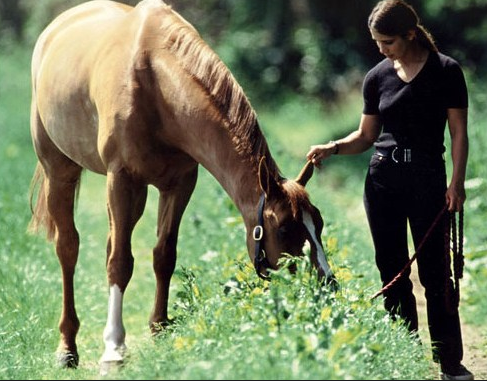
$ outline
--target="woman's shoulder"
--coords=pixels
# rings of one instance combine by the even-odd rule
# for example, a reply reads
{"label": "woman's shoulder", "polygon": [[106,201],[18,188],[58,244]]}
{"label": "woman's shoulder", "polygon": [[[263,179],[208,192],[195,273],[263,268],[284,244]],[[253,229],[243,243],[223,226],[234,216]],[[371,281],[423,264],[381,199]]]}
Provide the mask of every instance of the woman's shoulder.
{"label": "woman's shoulder", "polygon": [[391,60],[387,58],[385,58],[368,71],[366,75],[366,79],[370,80],[384,75],[389,70],[394,67],[393,66]]}
{"label": "woman's shoulder", "polygon": [[441,67],[446,68],[458,67],[459,68],[461,67],[458,61],[452,57],[443,53],[439,52],[438,51],[435,55]]}

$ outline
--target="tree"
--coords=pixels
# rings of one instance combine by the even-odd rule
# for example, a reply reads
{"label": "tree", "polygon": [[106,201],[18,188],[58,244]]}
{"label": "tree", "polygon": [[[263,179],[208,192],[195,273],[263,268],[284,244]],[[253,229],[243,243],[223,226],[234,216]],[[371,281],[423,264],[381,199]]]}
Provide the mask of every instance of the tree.
{"label": "tree", "polygon": [[0,34],[8,34],[13,33],[16,38],[20,40],[22,37],[23,28],[23,24],[25,19],[25,11],[21,8],[18,0],[0,0]]}

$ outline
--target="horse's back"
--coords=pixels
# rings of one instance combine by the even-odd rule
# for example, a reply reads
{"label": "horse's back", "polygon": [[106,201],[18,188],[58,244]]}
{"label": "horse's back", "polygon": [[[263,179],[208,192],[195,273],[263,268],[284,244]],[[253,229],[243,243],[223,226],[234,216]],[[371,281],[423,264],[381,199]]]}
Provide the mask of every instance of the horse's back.
{"label": "horse's back", "polygon": [[133,7],[107,0],[94,0],[79,5],[64,12],[54,19],[45,29],[39,37],[36,43],[33,56],[33,69],[40,65],[43,58],[47,53],[53,43],[67,43],[72,45],[83,40],[89,40],[92,34],[99,33],[99,29],[112,20],[125,16]]}
{"label": "horse's back", "polygon": [[[96,0],[76,7],[61,15],[49,25],[40,37],[35,48],[32,65],[33,83],[33,120],[43,121],[32,128],[35,141],[36,131],[42,131],[57,148],[78,165],[99,173],[115,172],[123,167],[143,178],[153,177],[148,173],[155,173],[159,179],[167,168],[173,168],[175,155],[180,167],[182,155],[193,167],[195,161],[207,160],[205,145],[213,141],[209,134],[229,136],[220,126],[223,119],[235,124],[244,119],[253,125],[254,114],[242,91],[228,70],[190,24],[161,0],[143,0],[135,8],[108,1]],[[208,137],[208,143],[201,142],[202,128]],[[234,115],[251,115],[243,118]]]}
{"label": "horse's back", "polygon": [[[100,62],[104,60],[109,50],[118,56],[112,67],[113,77],[120,76],[121,67],[117,68],[117,62],[120,66],[127,60],[126,53],[127,49],[122,47],[130,45],[130,41],[122,41],[129,35],[123,33],[123,27],[133,8],[124,4],[103,0],[95,0],[75,7],[61,14],[47,27],[37,40],[32,59],[33,103],[33,120],[42,120],[42,126],[53,143],[73,161],[96,172],[104,173],[105,169],[97,150],[99,116],[97,106],[92,94],[93,74]],[[108,76],[102,79],[105,85],[111,80]],[[116,40],[117,31],[122,31]],[[33,131],[34,139],[37,131]]]}

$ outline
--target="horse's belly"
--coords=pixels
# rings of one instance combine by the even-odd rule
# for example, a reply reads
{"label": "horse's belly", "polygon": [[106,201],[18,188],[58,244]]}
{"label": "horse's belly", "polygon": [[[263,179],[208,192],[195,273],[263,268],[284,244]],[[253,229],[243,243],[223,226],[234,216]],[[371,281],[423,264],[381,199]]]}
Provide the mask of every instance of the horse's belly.
{"label": "horse's belly", "polygon": [[[98,173],[106,174],[106,170],[99,153],[97,145],[98,137],[98,117],[95,109],[92,108],[88,99],[83,98],[70,102],[53,102],[52,97],[50,102],[43,103],[42,99],[47,99],[38,95],[38,111],[45,130],[51,140],[57,147],[62,152],[68,157],[82,167]],[[39,92],[42,94],[42,87]]]}
{"label": "horse's belly", "polygon": [[97,127],[90,124],[81,124],[77,123],[79,118],[59,118],[55,122],[47,125],[46,130],[51,139],[64,154],[79,165],[85,168],[98,173],[105,174],[106,170],[98,151],[97,144],[97,135],[96,133]]}

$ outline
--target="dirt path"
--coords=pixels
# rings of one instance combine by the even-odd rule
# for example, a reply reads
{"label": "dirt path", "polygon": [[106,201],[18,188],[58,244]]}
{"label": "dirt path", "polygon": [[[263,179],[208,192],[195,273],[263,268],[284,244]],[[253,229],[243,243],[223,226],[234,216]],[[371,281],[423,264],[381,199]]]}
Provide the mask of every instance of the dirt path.
{"label": "dirt path", "polygon": [[[461,307],[460,305],[460,315],[462,326],[462,334],[464,346],[464,356],[463,363],[474,375],[476,380],[487,380],[487,328],[480,329],[476,327],[466,324],[462,318]],[[424,290],[419,281],[417,270],[416,262],[413,261],[411,278],[414,284],[414,292],[417,300],[419,320],[419,331],[421,339],[424,345],[430,346],[430,340],[427,326],[426,309],[426,303],[424,295]],[[367,226],[365,212],[361,203],[351,204],[347,199],[347,204],[343,206],[343,210],[347,210],[347,221],[356,221],[362,218],[362,226]],[[432,379],[439,379],[439,368],[432,363]],[[411,242],[409,247],[413,247]],[[339,203],[340,199],[335,202]]]}
{"label": "dirt path", "polygon": [[[465,324],[462,319],[462,333],[464,345],[464,358],[463,363],[474,375],[476,380],[487,380],[487,352],[485,349],[487,342],[487,332],[470,325]],[[417,273],[416,263],[413,262],[411,278],[414,284],[414,292],[417,299],[418,311],[419,316],[420,334],[422,340],[425,345],[430,345],[429,334],[427,329],[426,304],[423,287],[420,285]]]}

